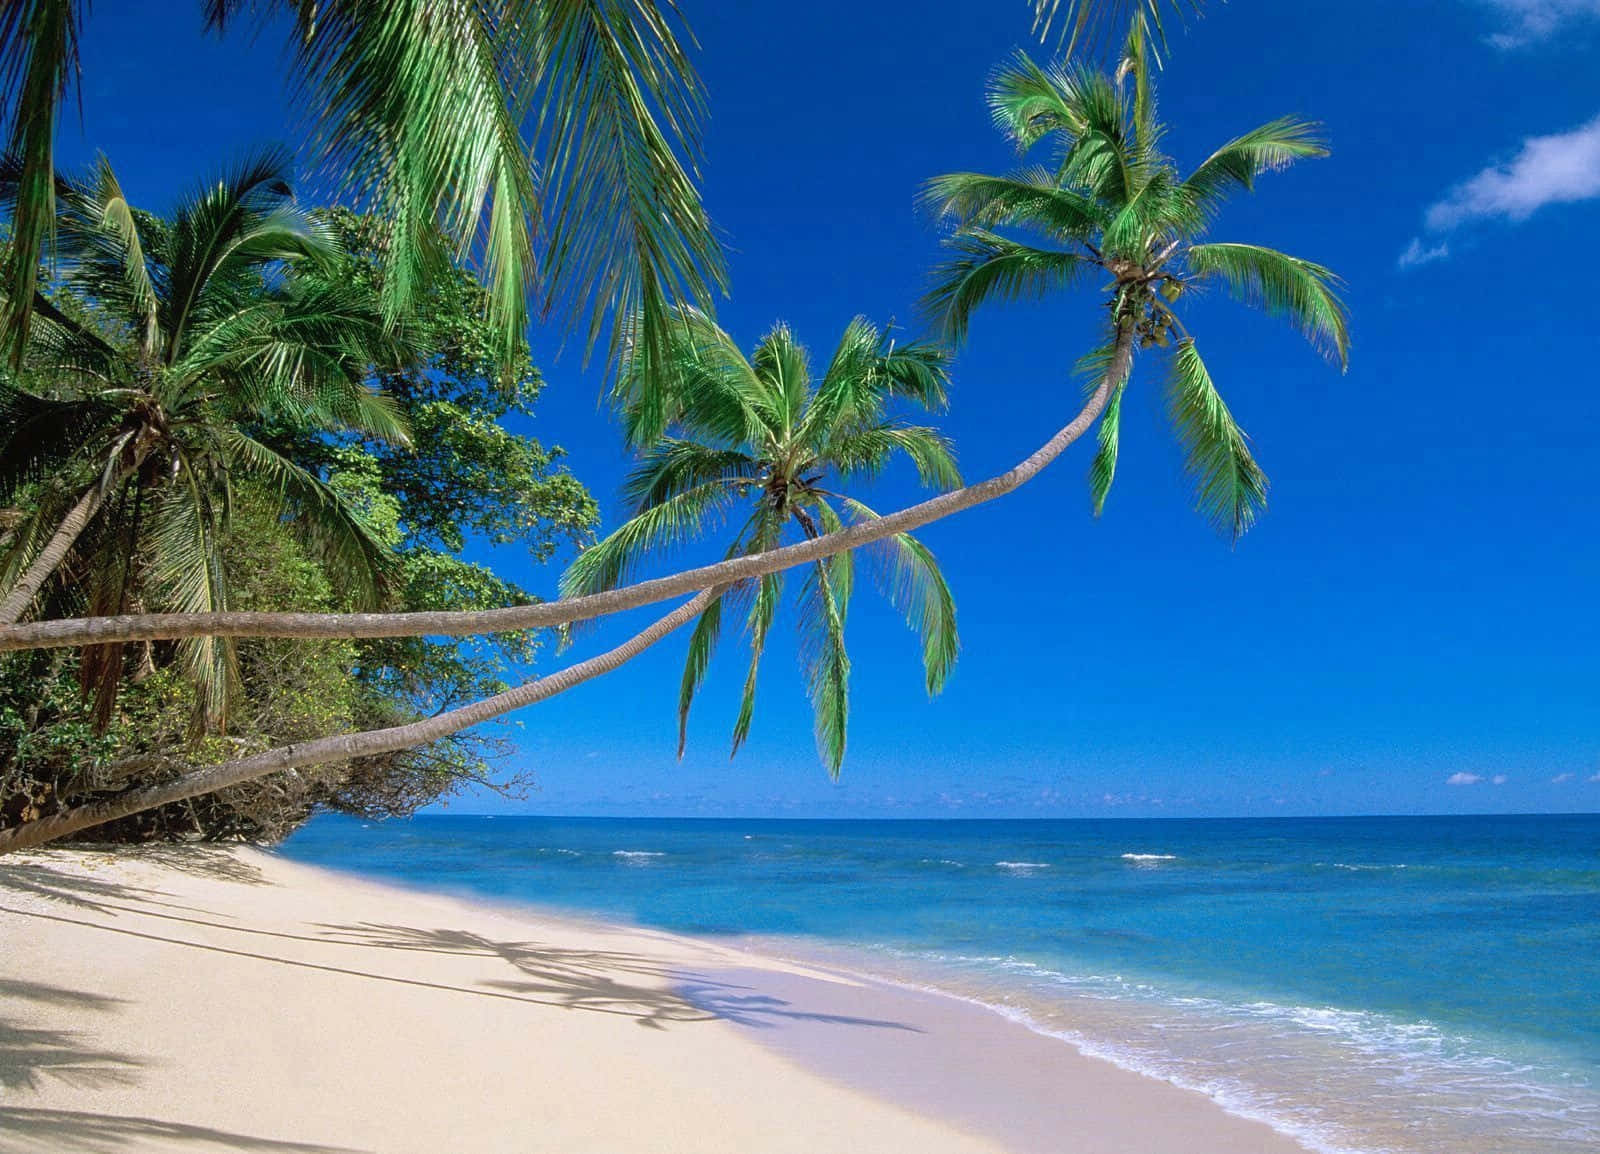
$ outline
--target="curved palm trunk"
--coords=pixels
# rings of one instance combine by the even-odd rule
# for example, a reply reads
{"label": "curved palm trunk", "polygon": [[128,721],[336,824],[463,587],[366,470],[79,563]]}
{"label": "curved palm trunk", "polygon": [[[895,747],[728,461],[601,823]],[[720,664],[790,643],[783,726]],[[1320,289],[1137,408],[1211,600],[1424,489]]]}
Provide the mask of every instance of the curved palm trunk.
{"label": "curved palm trunk", "polygon": [[[1031,456],[1003,474],[873,521],[793,546],[751,555],[616,591],[637,598],[624,607],[647,604],[672,594],[655,592],[687,581],[697,595],[617,648],[544,678],[535,679],[504,693],[409,725],[328,737],[281,747],[191,772],[170,783],[138,789],[0,832],[0,854],[36,846],[149,808],[200,795],[285,770],[396,751],[442,738],[506,713],[546,699],[616,669],[698,615],[734,581],[762,575],[838,553],[941,518],[1008,493],[1036,475],[1090,428],[1131,367],[1134,335],[1130,326],[1121,326],[1106,375],[1077,416]],[[318,615],[256,615],[318,622]],[[360,615],[418,620],[433,614]],[[322,633],[274,633],[278,636],[328,636]],[[449,614],[450,618],[477,618],[483,614]],[[602,594],[564,603],[594,602]],[[197,615],[207,619],[240,615]],[[140,618],[107,618],[112,623]],[[582,616],[615,611],[605,608]]]}
{"label": "curved palm trunk", "polygon": [[28,608],[44,583],[61,563],[100,508],[104,500],[104,489],[98,484],[90,487],[74,505],[44,548],[35,558],[0,604],[0,624],[11,625],[18,621]]}
{"label": "curved palm trunk", "polygon": [[360,733],[336,735],[280,747],[187,773],[171,782],[137,789],[0,832],[0,854],[28,848],[143,810],[212,792],[284,770],[389,753],[434,741],[528,705],[542,701],[621,666],[700,614],[721,590],[707,589],[614,649],[545,677],[533,679],[498,695],[411,724]]}
{"label": "curved palm trunk", "polygon": [[1108,401],[1113,385],[1127,376],[1133,355],[1133,331],[1119,331],[1107,374],[1077,416],[1030,456],[1003,473],[866,522],[793,545],[744,556],[607,591],[558,601],[476,612],[453,611],[350,614],[274,612],[131,615],[0,625],[0,652],[138,640],[166,640],[197,637],[354,638],[437,635],[459,636],[557,626],[634,609],[720,584],[729,584],[801,565],[909,531],[1008,494],[1036,476],[1093,425]]}

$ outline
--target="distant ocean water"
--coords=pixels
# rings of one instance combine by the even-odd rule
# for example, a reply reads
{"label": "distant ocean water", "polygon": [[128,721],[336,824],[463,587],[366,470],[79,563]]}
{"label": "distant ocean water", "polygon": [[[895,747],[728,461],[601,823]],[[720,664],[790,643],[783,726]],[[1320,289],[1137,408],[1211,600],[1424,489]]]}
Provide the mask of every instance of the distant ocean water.
{"label": "distant ocean water", "polygon": [[754,935],[765,950],[826,961],[976,1001],[1099,1056],[1206,1092],[1233,1111],[1265,1120],[1321,1151],[1372,1154],[1591,1154],[1600,1148],[1600,815],[1118,821],[789,821],[428,817],[370,825],[347,819],[318,818],[282,847],[288,858],[432,888],[560,908],[687,933]]}

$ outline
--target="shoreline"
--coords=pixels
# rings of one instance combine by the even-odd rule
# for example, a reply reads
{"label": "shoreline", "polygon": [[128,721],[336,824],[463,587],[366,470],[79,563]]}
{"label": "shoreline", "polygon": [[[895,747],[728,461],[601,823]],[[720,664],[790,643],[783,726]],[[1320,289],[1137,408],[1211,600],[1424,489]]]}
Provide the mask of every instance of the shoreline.
{"label": "shoreline", "polygon": [[0,930],[8,944],[0,971],[0,1151],[237,1149],[291,1151],[735,1151],[916,1150],[921,1154],[1048,1150],[1070,1133],[1074,1151],[1128,1154],[1303,1154],[1305,1147],[1263,1123],[1231,1114],[1202,1094],[1115,1066],[956,996],[915,991],[713,940],[388,884],[247,849],[167,848],[37,852],[0,863]]}

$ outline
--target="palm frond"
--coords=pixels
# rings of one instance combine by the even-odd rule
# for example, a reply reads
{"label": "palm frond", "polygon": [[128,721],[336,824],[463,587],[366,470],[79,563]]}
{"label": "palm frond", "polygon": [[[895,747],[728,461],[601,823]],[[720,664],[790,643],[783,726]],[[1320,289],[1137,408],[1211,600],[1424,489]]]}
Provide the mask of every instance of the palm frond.
{"label": "palm frond", "polygon": [[[1094,517],[1099,517],[1103,511],[1115,474],[1119,452],[1120,430],[1120,411],[1128,377],[1115,384],[1101,416],[1097,434],[1097,450],[1089,471],[1089,483]],[[1114,352],[1114,343],[1106,343],[1080,359],[1076,369],[1087,393],[1098,388],[1110,370]]]}
{"label": "palm frond", "polygon": [[845,477],[870,479],[878,476],[896,452],[904,454],[916,468],[920,482],[926,486],[943,491],[961,487],[961,477],[955,460],[952,442],[935,428],[891,422],[876,426],[843,432],[828,440],[822,450],[822,456]]}
{"label": "palm frond", "polygon": [[[150,540],[151,575],[161,606],[171,612],[223,612],[229,607],[228,586],[217,539],[222,530],[221,513],[191,469],[183,469],[181,483],[170,489],[157,503]],[[209,731],[224,729],[230,707],[241,691],[240,675],[234,646],[229,639],[202,637],[179,642],[178,659],[196,693],[197,726]]]}
{"label": "palm frond", "polygon": [[1191,246],[1186,256],[1190,269],[1197,277],[1220,277],[1238,298],[1288,319],[1320,353],[1343,368],[1348,366],[1349,337],[1347,315],[1336,289],[1342,283],[1335,273],[1323,266],[1264,247],[1233,243],[1211,243]]}
{"label": "palm frond", "polygon": [[1198,17],[1204,8],[1200,0],[1027,0],[1034,14],[1034,32],[1042,40],[1048,38],[1059,21],[1059,38],[1067,56],[1072,56],[1080,48],[1093,52],[1105,44],[1115,43],[1117,34],[1124,27],[1137,27],[1154,44],[1166,48],[1167,35],[1163,14],[1175,15],[1181,24],[1187,17]]}
{"label": "palm frond", "polygon": [[166,286],[162,323],[167,340],[165,359],[170,366],[182,352],[190,320],[203,310],[208,287],[234,262],[255,263],[330,253],[331,239],[322,227],[294,206],[289,179],[293,160],[285,148],[271,147],[247,156],[217,178],[206,183],[176,209],[170,228]]}
{"label": "palm frond", "polygon": [[947,403],[951,355],[935,343],[916,341],[900,344],[863,317],[857,317],[847,326],[823,376],[804,404],[797,439],[819,451],[837,430],[881,422],[889,399],[901,397],[928,409],[942,409]]}
{"label": "palm frond", "polygon": [[1080,241],[1092,238],[1105,221],[1104,209],[1078,190],[1060,187],[1050,171],[1036,166],[1004,177],[970,172],[949,173],[927,180],[919,194],[920,205],[935,217],[959,219],[963,227],[985,229],[1012,225],[1035,230],[1060,242]]}
{"label": "palm frond", "polygon": [[730,758],[736,755],[748,737],[753,720],[759,671],[770,629],[775,618],[783,587],[782,573],[762,575],[756,586],[746,624],[750,639],[751,655],[731,741]]}
{"label": "palm frond", "polygon": [[688,306],[678,309],[666,353],[653,354],[641,344],[630,345],[623,353],[612,396],[621,413],[626,444],[636,448],[654,443],[673,426],[680,426],[729,445],[758,441],[781,420],[770,390],[733,340],[709,315]]}
{"label": "palm frond", "polygon": [[[865,549],[867,556],[879,562],[874,573],[881,591],[921,639],[926,688],[930,696],[941,692],[957,660],[960,646],[954,597],[931,550],[908,533],[900,533]],[[857,500],[846,498],[843,505],[859,521],[876,520],[879,514]]]}
{"label": "palm frond", "polygon": [[653,507],[690,489],[716,483],[726,483],[735,493],[742,490],[737,481],[748,478],[754,486],[760,463],[738,449],[722,449],[679,438],[663,438],[645,454],[637,468],[628,475],[623,484],[623,495],[638,511]]}
{"label": "palm frond", "polygon": [[677,756],[681,761],[686,749],[688,720],[695,695],[703,681],[721,634],[721,620],[725,597],[719,596],[712,601],[700,615],[691,634],[681,681],[678,705],[678,737]]}
{"label": "palm frond", "polygon": [[751,361],[756,377],[766,385],[771,399],[768,403],[776,417],[772,431],[783,440],[797,426],[812,386],[808,350],[795,337],[788,325],[779,322],[758,343]]}
{"label": "palm frond", "polygon": [[949,341],[955,345],[965,341],[973,314],[982,303],[1039,300],[1054,291],[1068,287],[1094,265],[1078,254],[1032,247],[984,229],[963,228],[946,242],[958,255],[942,263],[933,273],[933,282],[921,305]]}
{"label": "palm frond", "polygon": [[616,587],[626,581],[650,552],[671,548],[705,532],[709,519],[724,512],[737,495],[732,487],[714,481],[681,491],[636,514],[606,537],[580,552],[561,579],[562,596],[575,596]]}
{"label": "palm frond", "polygon": [[54,146],[59,110],[79,71],[79,41],[84,4],[79,0],[14,0],[0,8],[0,105],[7,123],[5,155],[15,167],[15,184],[10,199],[10,243],[0,264],[0,322],[4,328],[3,346],[12,364],[20,364],[37,289],[39,266],[53,248],[57,215]]}
{"label": "palm frond", "polygon": [[94,443],[114,416],[109,407],[92,398],[81,400],[53,400],[0,383],[0,501],[13,500],[22,487],[61,473],[89,445]]}
{"label": "palm frond", "polygon": [[1185,468],[1195,483],[1196,508],[1236,543],[1266,505],[1267,479],[1249,452],[1248,440],[1218,393],[1192,339],[1180,340],[1172,356],[1167,388],[1169,414],[1185,454]]}
{"label": "palm frond", "polygon": [[802,590],[799,622],[801,630],[801,664],[814,714],[814,727],[818,750],[832,779],[838,779],[846,748],[850,662],[845,648],[844,635],[846,605],[835,590],[832,565],[827,560],[810,565]]}
{"label": "palm frond", "polygon": [[1236,190],[1251,191],[1259,174],[1283,169],[1300,159],[1328,156],[1326,144],[1318,135],[1319,125],[1292,117],[1283,117],[1264,124],[1226,143],[1198,166],[1184,182],[1199,203],[1212,210],[1231,192]]}
{"label": "palm frond", "polygon": [[674,27],[680,16],[673,0],[518,0],[505,22],[527,32],[512,45],[538,63],[538,135],[543,147],[552,302],[568,301],[569,316],[588,311],[588,344],[593,346],[610,320],[613,358],[631,345],[648,361],[663,353],[673,333],[675,302],[709,308],[713,294],[726,288],[724,259],[695,186],[703,92],[684,41]]}
{"label": "palm frond", "polygon": [[395,559],[388,548],[352,508],[334,490],[313,474],[237,429],[229,428],[220,437],[231,470],[240,477],[256,479],[278,500],[285,526],[322,564],[338,586],[360,605],[376,609],[382,602],[395,573]]}

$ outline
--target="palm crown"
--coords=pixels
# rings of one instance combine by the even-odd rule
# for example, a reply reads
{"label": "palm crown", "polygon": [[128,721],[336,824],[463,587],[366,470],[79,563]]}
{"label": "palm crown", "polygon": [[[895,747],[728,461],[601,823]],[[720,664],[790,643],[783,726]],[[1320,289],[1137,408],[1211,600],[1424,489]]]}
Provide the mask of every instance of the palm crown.
{"label": "palm crown", "polygon": [[[947,357],[936,347],[915,343],[896,346],[884,332],[859,317],[848,326],[820,380],[811,371],[806,350],[782,324],[769,331],[748,360],[724,331],[698,312],[685,310],[664,385],[640,359],[625,359],[617,393],[629,442],[644,452],[624,491],[637,510],[632,518],[577,558],[563,580],[563,593],[573,595],[618,586],[650,551],[704,535],[731,515],[739,525],[728,548],[728,557],[774,549],[788,536],[811,538],[878,515],[840,490],[840,483],[875,476],[897,455],[910,460],[924,484],[945,490],[961,484],[948,441],[934,429],[905,422],[888,411],[896,398],[933,410],[946,403]],[[818,747],[831,773],[837,775],[845,751],[850,666],[843,635],[855,575],[849,552],[810,565],[798,600],[802,663],[815,713]],[[953,599],[931,552],[908,533],[886,539],[874,555],[884,591],[921,635],[927,690],[938,692],[955,661],[958,646]],[[753,713],[758,669],[783,590],[784,574],[774,573],[725,591],[702,613],[693,632],[680,692],[680,757],[683,749],[688,713],[720,634],[725,604],[736,600],[745,611],[752,655],[733,736],[733,753],[747,737]]]}
{"label": "palm crown", "polygon": [[[167,220],[131,208],[103,159],[85,178],[58,182],[58,231],[63,261],[58,292],[38,298],[21,370],[0,380],[0,502],[28,494],[20,519],[0,545],[0,584],[13,620],[63,559],[73,578],[53,588],[69,609],[80,595],[94,613],[122,613],[134,599],[175,611],[215,611],[229,607],[219,547],[234,483],[251,482],[276,498],[286,526],[337,574],[354,602],[375,601],[387,561],[387,550],[326,483],[249,434],[262,421],[320,432],[346,430],[404,442],[406,427],[394,406],[365,384],[372,366],[392,364],[409,356],[402,330],[388,330],[370,293],[332,273],[333,241],[291,198],[284,155],[268,153],[203,186]],[[204,638],[185,644],[206,721],[220,722],[234,675],[230,643]],[[120,673],[120,649],[108,646],[85,663],[109,694]],[[16,188],[0,179],[0,194]]]}
{"label": "palm crown", "polygon": [[[1219,281],[1238,298],[1286,317],[1323,353],[1343,366],[1349,349],[1346,319],[1334,274],[1317,264],[1261,246],[1200,241],[1230,193],[1252,189],[1256,176],[1303,158],[1327,155],[1311,124],[1290,117],[1271,121],[1224,144],[1185,177],[1161,149],[1165,128],[1156,118],[1140,28],[1136,23],[1124,64],[1115,77],[1077,67],[1041,67],[1022,53],[991,82],[989,100],[996,123],[1024,153],[1047,141],[1053,146],[1050,162],[1003,176],[956,172],[930,180],[923,195],[934,211],[959,222],[948,243],[956,254],[938,268],[926,304],[952,342],[964,339],[973,311],[986,302],[1042,297],[1093,275],[1110,276],[1107,342],[1084,359],[1085,368],[1104,372],[1119,342],[1167,351],[1167,405],[1195,484],[1197,508],[1236,541],[1264,506],[1268,481],[1249,451],[1248,441],[1219,394],[1177,309],[1182,293],[1197,282]],[[1102,510],[1116,467],[1124,379],[1116,382],[1102,419],[1090,480],[1095,513]]]}

